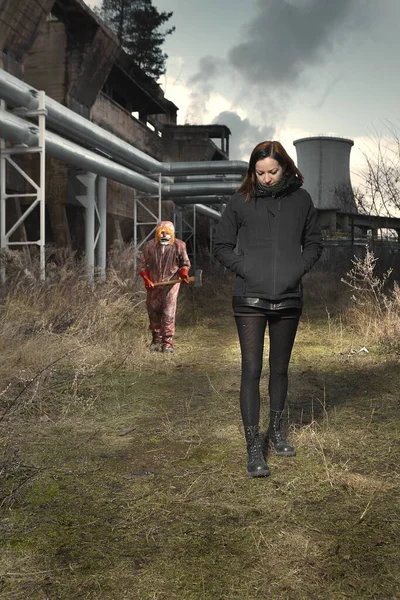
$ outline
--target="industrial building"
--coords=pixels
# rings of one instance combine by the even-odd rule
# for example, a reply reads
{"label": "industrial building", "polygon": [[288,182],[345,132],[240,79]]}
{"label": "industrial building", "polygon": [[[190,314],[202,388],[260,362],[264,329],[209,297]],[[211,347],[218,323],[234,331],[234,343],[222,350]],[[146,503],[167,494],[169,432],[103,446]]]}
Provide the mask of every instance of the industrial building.
{"label": "industrial building", "polygon": [[[186,238],[194,254],[197,246],[211,249],[213,225],[218,221],[226,199],[239,185],[247,166],[243,161],[229,161],[229,128],[222,124],[204,125],[177,125],[178,107],[166,98],[160,86],[139,69],[120,47],[117,38],[82,0],[0,0],[0,72],[1,204],[1,247],[35,242],[43,249],[44,242],[86,251],[88,264],[105,268],[105,255],[115,242],[134,241],[136,245],[145,240],[160,217],[175,220],[179,237]],[[305,185],[315,202],[327,245],[351,244],[368,237],[375,238],[379,229],[386,228],[400,232],[400,220],[358,214],[351,186],[349,164],[352,140],[332,137],[312,137],[295,140],[299,168],[305,177]]]}
{"label": "industrial building", "polygon": [[[385,245],[387,250],[398,253],[400,249],[400,218],[395,218],[361,214],[358,210],[355,200],[350,174],[350,154],[353,144],[353,140],[331,136],[310,137],[298,139],[293,142],[297,152],[297,165],[304,178],[304,186],[310,194],[318,211],[318,218],[324,237],[325,247],[332,252],[324,252],[327,259],[333,252],[337,255],[339,249],[349,249],[354,254],[358,248],[364,248],[366,244],[375,244]],[[388,239],[377,236],[380,231],[390,231],[397,234],[397,238]]]}
{"label": "industrial building", "polygon": [[[0,32],[1,67],[36,90],[44,90],[47,100],[52,99],[101,128],[142,152],[152,161],[152,178],[158,180],[165,162],[226,162],[229,158],[229,129],[224,125],[177,125],[177,107],[164,97],[162,89],[133,63],[120,47],[117,38],[86,5],[82,0],[22,0],[18,3],[0,2],[1,25]],[[46,240],[60,246],[85,249],[85,196],[84,169],[61,160],[47,152],[45,161],[46,217]],[[137,226],[136,237],[144,237],[148,231],[148,211],[159,213],[159,190],[154,186],[151,192],[125,185],[107,176],[106,238],[109,249],[115,241],[128,241],[134,238],[134,220]],[[26,192],[26,182],[7,164],[7,191],[15,197],[6,204],[7,221],[14,222],[29,203],[29,198],[16,194]],[[9,237],[9,241],[30,239],[30,232],[38,227],[38,211],[34,210]],[[52,121],[49,113],[45,127],[77,142],[70,123],[62,125],[63,114],[59,107],[57,118]],[[207,205],[197,209],[197,230],[204,229],[204,221],[215,220],[219,214]],[[19,164],[36,180],[37,160],[28,153],[19,159]],[[172,219],[174,207],[178,209],[178,204],[166,199],[163,193],[162,217]],[[102,156],[108,157],[107,143],[102,149],[83,138],[81,144]],[[188,229],[193,228],[193,199],[189,208],[182,209],[181,223],[191,221]],[[19,98],[9,97],[8,108],[18,108]],[[163,182],[174,182],[171,178],[164,178]],[[135,215],[134,197],[138,199]],[[225,177],[222,171],[218,184]],[[214,201],[220,206],[220,200],[214,197]],[[141,172],[148,171],[146,164]],[[231,183],[228,193],[234,189]],[[183,169],[181,173],[191,173]]]}

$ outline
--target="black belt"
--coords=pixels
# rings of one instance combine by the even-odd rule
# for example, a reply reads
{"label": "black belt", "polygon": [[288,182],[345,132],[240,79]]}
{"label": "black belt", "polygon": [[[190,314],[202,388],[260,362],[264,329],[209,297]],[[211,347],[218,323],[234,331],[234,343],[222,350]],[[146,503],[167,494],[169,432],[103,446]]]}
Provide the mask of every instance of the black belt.
{"label": "black belt", "polygon": [[275,311],[291,308],[302,308],[303,303],[301,298],[294,297],[292,298],[286,298],[276,302],[267,299],[259,298],[237,296],[233,296],[232,303],[234,309],[239,308],[253,308],[263,310],[270,310]]}

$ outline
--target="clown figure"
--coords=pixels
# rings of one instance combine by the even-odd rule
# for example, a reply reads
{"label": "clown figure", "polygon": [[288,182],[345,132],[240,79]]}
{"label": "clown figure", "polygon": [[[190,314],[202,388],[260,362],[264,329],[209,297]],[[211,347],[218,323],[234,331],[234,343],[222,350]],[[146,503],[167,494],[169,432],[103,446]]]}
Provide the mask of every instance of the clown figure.
{"label": "clown figure", "polygon": [[[175,232],[173,223],[169,221],[161,221],[156,228],[155,238],[147,242],[139,260],[139,275],[143,278],[147,292],[146,304],[150,323],[149,327],[152,333],[152,340],[150,348],[153,351],[174,352],[173,340],[175,332],[175,317],[180,283],[189,283],[188,274],[191,264],[187,252],[185,242],[175,238]],[[154,286],[155,283],[168,281],[179,278],[180,282],[171,285]]]}

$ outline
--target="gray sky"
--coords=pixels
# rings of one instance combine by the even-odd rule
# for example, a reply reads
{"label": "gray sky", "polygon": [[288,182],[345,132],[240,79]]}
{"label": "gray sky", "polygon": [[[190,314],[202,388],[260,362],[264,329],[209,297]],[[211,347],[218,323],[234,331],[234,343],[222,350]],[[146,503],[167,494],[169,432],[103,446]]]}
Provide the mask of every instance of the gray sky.
{"label": "gray sky", "polygon": [[[400,4],[398,0],[314,0],[152,0],[159,11],[174,11],[169,23],[176,26],[176,31],[165,40],[164,49],[168,53],[167,73],[161,82],[165,95],[179,107],[178,122],[204,123],[217,122],[227,124],[231,130],[231,159],[247,159],[252,148],[260,141],[271,138],[280,139],[295,159],[293,139],[314,135],[334,135],[353,139],[352,168],[354,176],[363,166],[362,152],[373,151],[375,137],[389,135],[389,129],[399,124],[398,100],[400,93],[397,58],[400,53]],[[100,4],[100,0],[85,0],[89,6]]]}

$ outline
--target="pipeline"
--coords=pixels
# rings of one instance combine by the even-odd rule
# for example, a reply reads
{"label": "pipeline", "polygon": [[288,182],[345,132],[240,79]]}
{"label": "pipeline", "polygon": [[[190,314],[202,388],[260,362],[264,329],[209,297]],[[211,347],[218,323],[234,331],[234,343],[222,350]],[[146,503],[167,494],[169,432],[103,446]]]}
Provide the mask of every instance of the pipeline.
{"label": "pipeline", "polygon": [[[158,183],[154,180],[87,149],[83,148],[71,141],[67,140],[52,132],[46,130],[45,136],[46,152],[61,161],[105,177],[146,193],[157,194],[159,190]],[[23,144],[29,146],[38,145],[38,129],[26,121],[15,115],[0,108],[0,136],[16,144]],[[197,196],[201,194],[209,194],[228,195],[234,193],[238,186],[236,182],[219,182],[211,183],[206,181],[194,183],[161,184],[162,197],[169,198],[184,196]]]}
{"label": "pipeline", "polygon": [[162,184],[162,195],[168,198],[176,198],[188,196],[195,196],[202,195],[206,196],[215,195],[215,196],[230,195],[234,194],[237,190],[239,186],[237,182],[206,182],[181,183],[167,184]]}
{"label": "pipeline", "polygon": [[200,204],[194,204],[195,209],[197,213],[217,221],[221,218],[221,213],[207,206],[204,206]]}
{"label": "pipeline", "polygon": [[[152,173],[159,173],[167,175],[211,174],[219,174],[230,173],[243,174],[247,172],[248,164],[243,161],[209,161],[164,163],[153,158],[108,131],[79,115],[46,95],[45,105],[47,112],[46,123],[48,128],[86,148],[104,153],[104,155],[129,168],[139,168]],[[11,108],[22,107],[31,110],[38,109],[38,91],[0,68],[0,96]]]}
{"label": "pipeline", "polygon": [[207,175],[200,175],[178,176],[174,177],[175,183],[189,182],[206,181],[212,181],[227,182],[225,181],[234,182],[238,182],[238,186],[243,179],[243,175],[229,174],[211,174]]}
{"label": "pipeline", "polygon": [[194,203],[198,203],[203,205],[207,205],[214,204],[212,205],[225,204],[228,202],[229,196],[219,195],[205,195],[201,196],[176,197],[175,203],[179,205],[189,205]]}
{"label": "pipeline", "polygon": [[13,114],[1,109],[1,137],[12,142],[27,146],[35,146],[38,142],[38,128],[35,126],[23,121],[24,125],[22,128],[21,124],[21,120],[16,117]]}

